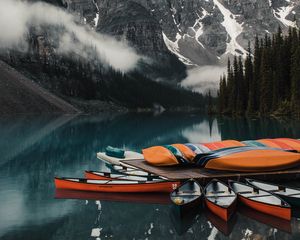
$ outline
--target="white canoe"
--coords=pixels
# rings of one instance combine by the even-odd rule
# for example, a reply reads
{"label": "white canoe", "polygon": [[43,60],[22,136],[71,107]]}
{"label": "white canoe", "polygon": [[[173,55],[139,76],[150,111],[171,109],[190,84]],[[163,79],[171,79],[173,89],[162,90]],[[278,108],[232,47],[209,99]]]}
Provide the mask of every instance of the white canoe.
{"label": "white canoe", "polygon": [[131,160],[143,160],[144,158],[144,156],[140,153],[132,151],[125,151],[125,158],[119,158],[108,156],[107,156],[105,152],[98,152],[97,154],[97,158],[110,164],[117,165],[121,165],[120,160],[122,161]]}

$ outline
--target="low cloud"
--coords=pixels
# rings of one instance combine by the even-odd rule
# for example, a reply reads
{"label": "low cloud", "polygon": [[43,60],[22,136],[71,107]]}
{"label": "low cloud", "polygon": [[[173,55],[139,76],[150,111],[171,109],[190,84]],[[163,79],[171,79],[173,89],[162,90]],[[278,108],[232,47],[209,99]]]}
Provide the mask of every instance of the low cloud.
{"label": "low cloud", "polygon": [[208,93],[209,89],[213,93],[211,94],[216,95],[219,87],[219,82],[221,74],[222,76],[226,71],[226,67],[220,66],[201,66],[203,67],[199,67],[188,70],[187,74],[188,76],[181,82],[181,86],[185,87],[186,88],[191,89],[197,92],[204,94]]}
{"label": "low cloud", "polygon": [[[15,0],[0,0],[0,48],[15,48],[26,43],[25,39],[28,34],[30,26],[40,27],[46,25],[61,27],[64,29],[63,34],[59,33],[59,47],[58,51],[66,54],[71,52],[75,52],[85,58],[89,59],[89,53],[85,50],[91,46],[94,48],[96,53],[101,60],[116,69],[125,72],[134,68],[141,57],[131,48],[123,42],[118,41],[111,37],[97,33],[87,26],[78,25],[75,21],[75,17],[71,14],[57,7],[47,4],[41,2],[31,3]],[[73,40],[75,35],[76,41]]]}

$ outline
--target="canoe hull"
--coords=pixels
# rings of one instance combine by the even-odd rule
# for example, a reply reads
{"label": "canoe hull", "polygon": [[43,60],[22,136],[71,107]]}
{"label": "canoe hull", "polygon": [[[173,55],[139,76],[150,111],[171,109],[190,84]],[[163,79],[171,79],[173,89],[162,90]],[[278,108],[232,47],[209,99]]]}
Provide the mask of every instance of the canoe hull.
{"label": "canoe hull", "polygon": [[291,220],[291,208],[287,208],[279,206],[277,206],[265,203],[254,201],[245,197],[238,195],[239,201],[247,206],[260,212],[264,213],[280,218],[287,220]]}
{"label": "canoe hull", "polygon": [[184,217],[188,215],[193,211],[197,212],[201,209],[202,205],[201,203],[202,201],[202,197],[199,197],[199,198],[187,204],[181,205],[177,205],[173,204],[172,209],[173,209],[172,211],[176,212],[177,215],[181,217]]}
{"label": "canoe hull", "polygon": [[55,178],[55,185],[57,189],[61,189],[78,190],[82,191],[105,192],[136,192],[134,193],[141,192],[166,192],[170,193],[171,192],[180,185],[180,182],[171,182],[165,181],[157,183],[149,183],[127,184],[95,184],[80,182],[74,182],[63,179],[61,179]]}
{"label": "canoe hull", "polygon": [[228,208],[222,207],[212,202],[207,199],[205,199],[205,203],[208,209],[223,220],[226,221],[227,221],[232,217],[234,213],[236,208],[237,203],[236,199]]}

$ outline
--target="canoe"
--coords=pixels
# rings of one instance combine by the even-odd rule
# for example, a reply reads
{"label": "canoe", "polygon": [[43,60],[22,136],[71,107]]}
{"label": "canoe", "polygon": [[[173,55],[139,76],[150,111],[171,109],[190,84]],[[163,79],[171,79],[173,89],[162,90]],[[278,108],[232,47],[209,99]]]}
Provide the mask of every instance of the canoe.
{"label": "canoe", "polygon": [[286,169],[298,166],[300,165],[300,153],[289,152],[279,149],[275,149],[263,147],[251,147],[247,146],[245,147],[241,147],[229,148],[215,151],[204,154],[200,154],[195,157],[197,166],[204,168],[215,170],[231,171],[244,172],[248,172],[273,171]]}
{"label": "canoe", "polygon": [[180,213],[180,214],[184,214],[184,212],[188,211],[193,208],[199,207],[201,203],[203,192],[201,187],[198,182],[197,182],[193,180],[188,180],[180,186],[173,191],[171,192],[170,197],[172,202],[176,207]]}
{"label": "canoe", "polygon": [[95,200],[115,202],[126,202],[144,204],[157,204],[166,205],[171,204],[171,199],[170,201],[169,193],[116,193],[102,192],[98,192],[78,191],[74,190],[56,189],[55,194],[55,198],[60,199],[72,199],[91,200]]}
{"label": "canoe", "polygon": [[125,151],[124,156],[126,157],[122,158],[119,158],[106,155],[106,153],[104,152],[99,152],[97,153],[97,157],[98,159],[110,164],[119,165],[122,163],[119,161],[136,160],[144,159],[143,155],[140,153],[132,151]]}
{"label": "canoe", "polygon": [[288,220],[292,219],[291,218],[291,208],[289,204],[282,199],[275,195],[271,193],[247,184],[230,180],[229,181],[229,185],[234,192],[238,195],[238,200],[249,207],[258,211],[277,217]]}
{"label": "canoe", "polygon": [[122,180],[141,181],[151,181],[149,180],[156,181],[158,181],[162,180],[158,177],[152,178],[154,177],[149,176],[139,175],[135,175],[123,174],[106,172],[92,171],[85,171],[85,178],[89,179],[102,180]]}
{"label": "canoe", "polygon": [[133,167],[129,167],[124,165],[117,165],[107,164],[107,167],[111,169],[114,173],[128,175],[140,176],[144,176],[156,178],[159,178],[159,176],[155,175],[150,173]]}
{"label": "canoe", "polygon": [[264,182],[252,179],[246,179],[247,182],[252,185],[263,190],[271,192],[276,195],[277,195],[281,198],[287,202],[291,205],[295,206],[300,207],[300,189],[282,186],[283,185],[278,185]]}
{"label": "canoe", "polygon": [[57,189],[65,189],[86,191],[103,192],[171,192],[181,184],[179,182],[162,180],[153,182],[154,181],[139,181],[117,180],[97,180],[77,178],[61,178],[55,177],[55,185]]}
{"label": "canoe", "polygon": [[204,190],[205,203],[208,209],[214,213],[216,215],[225,221],[228,221],[233,215],[236,209],[237,197],[237,196],[228,186],[223,183],[219,181],[214,179],[208,183]]}

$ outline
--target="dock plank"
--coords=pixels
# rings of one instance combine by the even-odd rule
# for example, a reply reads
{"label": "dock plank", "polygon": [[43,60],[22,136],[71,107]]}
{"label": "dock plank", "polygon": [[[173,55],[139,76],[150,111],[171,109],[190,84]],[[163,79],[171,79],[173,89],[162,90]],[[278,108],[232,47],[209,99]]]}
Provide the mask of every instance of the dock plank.
{"label": "dock plank", "polygon": [[216,171],[202,168],[190,167],[175,166],[169,167],[159,167],[148,164],[145,160],[127,160],[125,161],[120,161],[130,166],[135,167],[154,174],[167,178],[171,180],[184,180],[192,178],[196,179],[200,182],[205,183],[215,178],[223,180],[231,179],[235,180],[239,180],[246,177],[250,178],[254,178],[264,180],[281,180],[286,179],[291,180],[300,178],[300,167],[285,170],[268,172],[254,172],[250,173],[240,172],[232,172]]}

